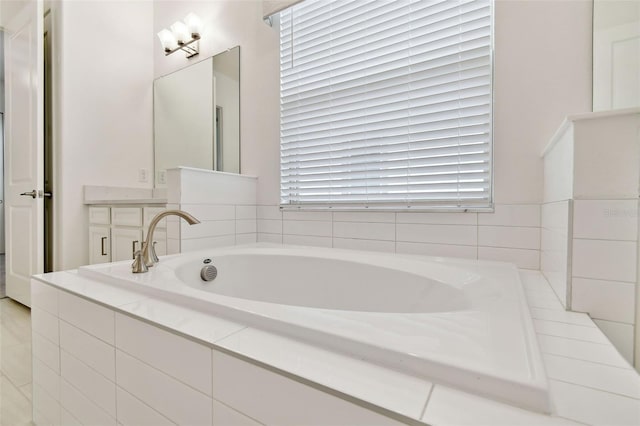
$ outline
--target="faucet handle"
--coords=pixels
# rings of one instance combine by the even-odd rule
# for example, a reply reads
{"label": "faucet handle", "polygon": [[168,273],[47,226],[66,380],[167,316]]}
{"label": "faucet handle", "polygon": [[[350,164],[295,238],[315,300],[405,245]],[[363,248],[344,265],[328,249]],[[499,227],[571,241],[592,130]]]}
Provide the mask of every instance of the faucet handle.
{"label": "faucet handle", "polygon": [[146,264],[145,263],[141,250],[139,250],[134,253],[134,261],[132,264],[132,272],[135,273],[144,273],[148,272],[148,268]]}
{"label": "faucet handle", "polygon": [[149,248],[150,251],[149,256],[153,263],[158,263],[159,261],[159,259],[156,253],[155,245],[156,247],[157,242],[155,241],[154,240]]}

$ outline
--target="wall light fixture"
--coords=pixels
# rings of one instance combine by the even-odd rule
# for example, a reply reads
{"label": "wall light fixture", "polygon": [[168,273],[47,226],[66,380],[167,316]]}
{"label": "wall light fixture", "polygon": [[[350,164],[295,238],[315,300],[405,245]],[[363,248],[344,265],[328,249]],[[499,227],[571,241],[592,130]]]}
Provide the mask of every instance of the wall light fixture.
{"label": "wall light fixture", "polygon": [[185,51],[187,59],[199,54],[199,41],[201,37],[202,25],[201,19],[195,13],[189,13],[183,21],[178,21],[171,25],[170,29],[163,29],[157,34],[160,40],[161,44],[166,56],[167,56],[179,50]]}

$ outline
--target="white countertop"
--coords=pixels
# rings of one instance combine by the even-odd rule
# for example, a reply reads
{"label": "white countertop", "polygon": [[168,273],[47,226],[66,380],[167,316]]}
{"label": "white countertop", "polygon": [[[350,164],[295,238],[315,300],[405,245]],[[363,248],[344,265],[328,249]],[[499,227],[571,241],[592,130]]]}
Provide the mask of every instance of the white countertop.
{"label": "white countertop", "polygon": [[90,186],[84,186],[84,205],[114,205],[137,204],[142,204],[163,205],[167,204],[167,198],[166,189],[139,188],[121,187],[97,186]]}

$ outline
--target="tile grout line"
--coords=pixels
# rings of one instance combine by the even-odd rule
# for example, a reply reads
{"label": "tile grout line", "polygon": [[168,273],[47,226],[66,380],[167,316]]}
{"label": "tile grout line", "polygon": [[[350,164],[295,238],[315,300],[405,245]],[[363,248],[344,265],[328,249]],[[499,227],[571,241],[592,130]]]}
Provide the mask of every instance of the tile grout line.
{"label": "tile grout line", "polygon": [[[545,319],[532,318],[536,321],[546,322],[557,323],[565,324],[578,327],[581,327],[585,329],[591,329],[598,328],[590,325],[577,324],[571,323],[567,323],[559,321],[556,321]],[[540,333],[543,334],[545,333]]]}
{"label": "tile grout line", "polygon": [[564,355],[544,352],[541,351],[543,357],[546,356],[562,358],[570,360],[579,361],[590,364],[593,364],[597,366],[601,366],[615,368],[624,371],[634,370],[631,366],[627,367],[623,367],[594,361],[589,360],[585,360]]}
{"label": "tile grout line", "polygon": [[427,407],[431,397],[436,385],[434,384],[432,384],[429,390],[429,392],[426,399],[419,418],[420,419],[417,420],[422,421],[426,412]]}
{"label": "tile grout line", "polygon": [[618,397],[629,399],[634,401],[638,401],[640,404],[640,398],[638,398],[618,393],[609,391],[604,389],[577,383],[566,380],[550,377],[550,380],[571,385],[580,387],[582,388],[589,389],[594,391],[606,393]]}
{"label": "tile grout line", "polygon": [[575,341],[594,344],[606,347],[612,345],[610,342],[604,343],[595,342],[593,341],[576,338],[558,335],[551,334],[540,332],[536,330],[536,334],[552,337],[560,338]]}
{"label": "tile grout line", "polygon": [[544,355],[552,355],[566,358],[568,359],[597,364],[601,365],[614,367],[625,370],[634,371],[632,367],[628,366],[622,367],[622,366],[610,364],[598,361],[588,360],[589,359],[580,358],[563,354],[559,354],[551,352],[548,352],[541,348],[540,352]]}

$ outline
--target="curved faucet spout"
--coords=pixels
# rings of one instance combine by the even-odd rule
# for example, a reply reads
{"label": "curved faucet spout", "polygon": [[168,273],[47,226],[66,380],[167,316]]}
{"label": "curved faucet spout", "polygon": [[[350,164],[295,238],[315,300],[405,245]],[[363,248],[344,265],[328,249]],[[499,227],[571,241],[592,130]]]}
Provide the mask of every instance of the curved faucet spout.
{"label": "curved faucet spout", "polygon": [[142,252],[142,256],[144,263],[147,267],[151,267],[159,261],[155,253],[155,249],[153,245],[153,237],[156,227],[160,220],[167,216],[174,215],[183,218],[191,225],[200,223],[200,221],[187,212],[180,210],[166,210],[156,215],[151,221],[148,229],[146,241],[143,243]]}

